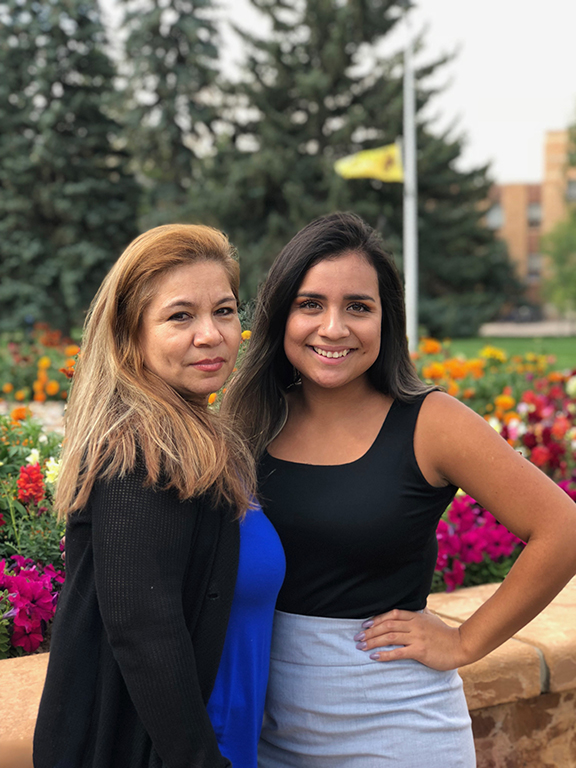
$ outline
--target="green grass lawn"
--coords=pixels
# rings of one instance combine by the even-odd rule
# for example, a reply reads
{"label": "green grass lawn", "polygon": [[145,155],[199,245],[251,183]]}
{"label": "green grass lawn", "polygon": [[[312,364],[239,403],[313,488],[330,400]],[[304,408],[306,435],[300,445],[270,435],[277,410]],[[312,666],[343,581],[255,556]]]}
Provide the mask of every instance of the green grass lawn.
{"label": "green grass lawn", "polygon": [[552,355],[556,358],[555,368],[560,370],[576,368],[576,337],[505,338],[496,338],[474,337],[476,338],[452,339],[450,348],[453,355],[463,354],[467,357],[475,357],[484,346],[491,345],[504,350],[509,356],[518,355],[523,355],[529,352],[533,352],[537,354]]}

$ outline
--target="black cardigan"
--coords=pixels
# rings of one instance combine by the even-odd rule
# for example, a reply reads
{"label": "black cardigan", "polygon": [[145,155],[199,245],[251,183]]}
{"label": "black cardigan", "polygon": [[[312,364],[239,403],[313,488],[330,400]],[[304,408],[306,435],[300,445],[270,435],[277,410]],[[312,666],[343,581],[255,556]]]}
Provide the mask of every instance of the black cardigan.
{"label": "black cardigan", "polygon": [[221,753],[205,709],[217,674],[233,597],[239,557],[239,527],[229,510],[211,508],[206,499],[180,502],[175,492],[142,487],[146,472],[141,465],[130,475],[96,483],[86,508],[70,517],[65,546],[67,573],[55,618],[47,676],[34,737],[34,767],[41,768],[226,768],[232,765]]}

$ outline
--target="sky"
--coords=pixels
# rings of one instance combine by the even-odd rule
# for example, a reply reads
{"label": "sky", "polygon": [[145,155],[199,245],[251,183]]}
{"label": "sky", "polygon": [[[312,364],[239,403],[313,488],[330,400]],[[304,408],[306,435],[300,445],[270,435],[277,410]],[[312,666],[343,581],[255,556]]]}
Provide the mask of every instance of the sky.
{"label": "sky", "polygon": [[[492,176],[497,183],[540,182],[543,175],[543,150],[546,131],[564,129],[576,116],[576,0],[421,0],[414,0],[416,7],[410,14],[412,34],[424,31],[425,46],[420,60],[429,60],[443,53],[457,52],[454,60],[443,68],[437,83],[447,84],[444,92],[433,100],[431,114],[436,115],[438,130],[455,124],[455,134],[465,136],[465,147],[459,165],[462,170],[490,163]],[[225,26],[228,18],[252,30],[265,29],[257,13],[246,0],[220,0],[220,14]],[[401,50],[407,37],[404,26],[386,40],[386,51]],[[241,54],[231,35],[225,34],[226,60],[231,67]],[[103,5],[108,8],[115,0],[103,0]]]}

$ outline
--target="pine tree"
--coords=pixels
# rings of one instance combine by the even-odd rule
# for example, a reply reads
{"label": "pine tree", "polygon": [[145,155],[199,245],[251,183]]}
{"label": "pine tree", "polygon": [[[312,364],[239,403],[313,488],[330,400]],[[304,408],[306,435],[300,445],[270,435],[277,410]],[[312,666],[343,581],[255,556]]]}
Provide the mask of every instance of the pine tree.
{"label": "pine tree", "polygon": [[3,280],[0,290],[0,328],[12,329],[32,320],[46,321],[65,330],[82,323],[85,311],[106,271],[135,233],[135,215],[138,199],[138,186],[126,169],[128,157],[119,144],[119,126],[104,111],[103,102],[112,89],[114,70],[104,50],[105,38],[97,6],[84,0],[5,0],[0,3],[0,230],[0,262]]}
{"label": "pine tree", "polygon": [[[267,40],[239,30],[249,51],[242,80],[229,86],[228,102],[229,130],[210,162],[209,183],[204,187],[200,214],[226,229],[241,252],[244,290],[251,293],[279,250],[295,232],[313,218],[333,210],[353,210],[379,229],[395,254],[401,254],[402,220],[402,185],[363,180],[342,180],[333,171],[334,160],[357,151],[392,143],[402,135],[402,55],[386,58],[378,53],[380,43],[398,23],[403,0],[305,0],[295,7],[286,0],[251,0],[271,21],[272,33]],[[420,271],[421,320],[430,332],[441,336],[474,333],[479,323],[494,316],[504,299],[517,285],[504,251],[482,221],[482,203],[491,184],[485,167],[464,174],[454,167],[461,151],[461,140],[437,134],[421,113],[436,91],[427,83],[445,58],[420,67],[417,73]]]}
{"label": "pine tree", "polygon": [[217,93],[214,88],[218,63],[217,32],[213,17],[211,0],[123,0],[126,11],[123,28],[127,34],[124,71],[127,82],[123,111],[129,133],[131,150],[138,173],[144,179],[146,192],[142,221],[146,226],[187,218],[188,200],[192,181],[199,183],[200,166],[196,155],[212,142],[211,124],[217,115],[213,103]]}

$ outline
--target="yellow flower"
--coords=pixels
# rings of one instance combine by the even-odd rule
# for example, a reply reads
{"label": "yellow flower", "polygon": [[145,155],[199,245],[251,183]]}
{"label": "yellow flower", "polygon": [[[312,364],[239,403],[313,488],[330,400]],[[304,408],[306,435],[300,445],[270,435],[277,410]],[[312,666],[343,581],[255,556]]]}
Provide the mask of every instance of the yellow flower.
{"label": "yellow flower", "polygon": [[241,335],[242,339],[245,340],[249,340],[251,337],[251,331],[249,330],[244,330]]}
{"label": "yellow flower", "polygon": [[54,484],[57,480],[60,469],[61,463],[59,460],[55,460],[52,456],[46,462],[45,472],[46,480],[49,482]]}
{"label": "yellow flower", "polygon": [[22,390],[17,390],[14,395],[15,399],[18,401],[22,401],[25,399],[26,395],[25,391],[21,389]]}
{"label": "yellow flower", "polygon": [[496,360],[502,362],[506,362],[507,356],[505,352],[501,349],[489,345],[480,350],[480,356],[485,358],[490,359]]}
{"label": "yellow flower", "polygon": [[212,393],[209,395],[208,402],[211,406],[216,401],[217,397],[217,393]]}
{"label": "yellow flower", "polygon": [[38,361],[37,366],[41,369],[45,369],[49,368],[51,364],[51,359],[47,356],[42,356]]}

